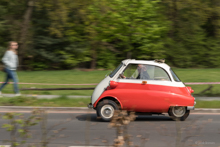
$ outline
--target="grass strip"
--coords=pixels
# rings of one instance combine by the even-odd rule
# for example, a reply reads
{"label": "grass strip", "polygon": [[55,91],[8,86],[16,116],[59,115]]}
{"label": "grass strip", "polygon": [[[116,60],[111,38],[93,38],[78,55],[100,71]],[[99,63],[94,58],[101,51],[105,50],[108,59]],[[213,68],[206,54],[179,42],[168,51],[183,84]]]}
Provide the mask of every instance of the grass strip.
{"label": "grass strip", "polygon": [[[104,78],[106,74],[111,72],[109,70],[101,71],[96,70],[92,71],[67,70],[62,70],[60,71],[18,71],[18,75],[19,79],[20,82],[29,83],[34,83],[69,84],[77,84],[94,83],[98,83]],[[177,73],[178,77],[184,82],[220,82],[220,78],[219,74],[220,72],[220,68],[200,69],[188,69],[174,68],[173,70]],[[29,90],[31,91],[22,91],[23,94],[37,94],[42,95],[40,94],[63,95],[86,95],[91,95],[93,91],[91,90],[72,90],[44,91],[33,91]],[[73,88],[96,87],[94,86],[72,86],[40,85],[36,85],[32,84],[34,85],[19,85],[20,88],[29,88],[33,87],[38,88]],[[220,85],[213,85],[213,86],[212,90],[208,91],[201,95],[206,96],[220,96]],[[193,94],[197,95],[203,90],[207,88],[210,85],[189,85],[194,89],[195,93]],[[2,92],[5,93],[13,93],[13,85],[7,85],[3,90]],[[0,81],[4,81],[5,79],[5,73],[1,72],[0,73]]]}
{"label": "grass strip", "polygon": [[198,101],[197,99],[196,103],[197,102],[195,106],[195,108],[220,108],[220,101],[215,101],[217,100],[213,101]]}
{"label": "grass strip", "polygon": [[48,107],[87,107],[88,103],[90,103],[90,98],[68,98],[64,96],[62,97],[51,99],[39,99],[32,97],[20,97],[8,98],[6,97],[0,98],[0,105],[3,106],[31,106]]}

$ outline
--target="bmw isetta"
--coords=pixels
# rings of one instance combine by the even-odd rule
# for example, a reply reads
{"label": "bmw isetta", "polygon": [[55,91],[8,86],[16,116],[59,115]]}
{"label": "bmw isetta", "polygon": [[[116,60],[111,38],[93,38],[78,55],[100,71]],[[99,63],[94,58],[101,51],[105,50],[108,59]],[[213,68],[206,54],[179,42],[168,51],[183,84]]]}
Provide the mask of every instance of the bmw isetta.
{"label": "bmw isetta", "polygon": [[171,68],[166,64],[157,60],[151,61],[139,60],[131,59],[127,59],[122,61],[120,65],[99,83],[96,87],[93,93],[91,99],[91,103],[87,106],[96,110],[97,116],[101,117],[105,121],[110,121],[112,118],[115,110],[122,110],[133,111],[139,114],[149,114],[147,115],[157,114],[168,113],[170,117],[174,120],[179,120],[183,121],[189,116],[190,110],[194,110],[194,105],[196,104],[195,99],[191,94],[194,92],[191,87],[187,87],[180,80]]}

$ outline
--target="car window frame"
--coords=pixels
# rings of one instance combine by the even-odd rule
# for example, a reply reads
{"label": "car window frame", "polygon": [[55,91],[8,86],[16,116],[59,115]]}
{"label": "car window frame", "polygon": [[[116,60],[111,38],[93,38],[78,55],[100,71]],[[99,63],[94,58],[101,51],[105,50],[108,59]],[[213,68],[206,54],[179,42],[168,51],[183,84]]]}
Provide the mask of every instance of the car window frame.
{"label": "car window frame", "polygon": [[[110,78],[113,78],[119,71],[123,66],[124,64],[121,62],[109,75]],[[117,70],[116,71],[116,69],[117,69]],[[112,74],[113,74],[113,75],[112,76]]]}
{"label": "car window frame", "polygon": [[[170,68],[170,72],[174,81],[177,82],[182,82],[175,72],[171,69],[173,68]],[[172,73],[173,72],[178,79],[180,81],[176,81]]]}
{"label": "car window frame", "polygon": [[[165,71],[165,72],[168,76],[169,80],[169,82],[172,82],[172,80],[168,72],[163,68],[159,66],[155,65],[152,65],[158,67]],[[156,81],[156,80],[155,79],[155,81]],[[167,82],[167,81],[166,80],[166,82]]]}
{"label": "car window frame", "polygon": [[[166,74],[168,75],[169,81],[164,81],[167,82],[172,82],[171,76],[169,74],[165,69],[161,67],[156,65],[144,64],[142,65],[146,65],[158,67],[165,71]],[[144,79],[125,79],[127,78],[123,79],[124,80],[141,80],[144,81],[142,80],[148,81],[146,80],[155,81],[160,81],[158,80]],[[122,73],[119,74],[125,73],[124,72],[128,67],[130,64],[134,64],[138,65],[139,64],[143,64],[141,63],[131,63],[127,64],[127,65],[125,69],[124,69]],[[119,77],[120,75],[116,78],[119,79],[121,79]],[[162,81],[162,80],[161,79],[161,81]]]}

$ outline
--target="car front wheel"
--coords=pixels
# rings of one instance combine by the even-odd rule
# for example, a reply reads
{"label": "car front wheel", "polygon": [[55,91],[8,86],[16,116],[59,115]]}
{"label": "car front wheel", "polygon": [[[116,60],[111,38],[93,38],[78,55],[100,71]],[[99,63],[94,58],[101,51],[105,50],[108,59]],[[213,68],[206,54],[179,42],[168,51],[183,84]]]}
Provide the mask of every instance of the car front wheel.
{"label": "car front wheel", "polygon": [[183,121],[189,116],[190,110],[187,110],[187,108],[182,106],[173,106],[172,108],[171,106],[168,112],[169,116],[174,120],[181,121]]}
{"label": "car front wheel", "polygon": [[113,101],[111,100],[104,100],[100,102],[97,107],[97,115],[101,117],[104,121],[110,121],[112,118],[114,114],[114,111],[119,109],[118,105]]}

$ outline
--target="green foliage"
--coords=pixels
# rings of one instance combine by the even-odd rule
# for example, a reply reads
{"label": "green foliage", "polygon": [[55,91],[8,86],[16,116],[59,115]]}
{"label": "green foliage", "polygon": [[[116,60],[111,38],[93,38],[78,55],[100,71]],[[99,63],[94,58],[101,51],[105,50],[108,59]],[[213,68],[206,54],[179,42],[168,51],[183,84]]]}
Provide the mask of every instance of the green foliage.
{"label": "green foliage", "polygon": [[[113,56],[118,57],[120,60],[126,58],[151,59],[158,57],[164,57],[159,53],[163,52],[163,46],[164,42],[162,41],[164,36],[168,30],[167,29],[168,21],[165,21],[164,17],[158,13],[159,7],[158,3],[161,1],[135,0],[132,1],[128,0],[122,0],[124,1],[116,0],[108,1],[102,0],[104,1],[94,1],[94,4],[88,7],[89,11],[87,18],[87,23],[90,24],[87,29],[90,34],[94,34],[97,36],[89,35],[98,41],[98,44],[105,48],[104,55],[107,50],[112,52]],[[102,58],[103,52],[101,50],[99,53]],[[93,22],[95,23],[88,23]]]}
{"label": "green foliage", "polygon": [[[198,0],[180,0],[176,1],[170,0],[93,0],[64,0],[37,0],[34,5],[33,13],[30,18],[30,27],[27,31],[26,49],[23,55],[23,63],[25,68],[31,70],[60,69],[71,69],[76,67],[83,68],[113,68],[122,60],[126,58],[144,59],[149,60],[159,58],[166,58],[166,61],[174,66],[183,68],[192,67],[220,67],[219,49],[220,29],[220,6],[219,1],[215,0],[210,1]],[[21,31],[28,6],[29,0],[0,0],[0,57],[4,54],[8,41],[15,40],[19,41],[22,31]]]}
{"label": "green foliage", "polygon": [[33,114],[27,118],[23,118],[25,117],[21,114],[19,113],[9,112],[11,113],[6,113],[1,117],[4,119],[8,120],[8,123],[2,125],[2,128],[6,129],[9,133],[10,131],[10,139],[5,141],[11,143],[11,147],[15,147],[26,143],[26,139],[31,137],[30,130],[29,128],[32,126],[37,125],[41,119],[39,116],[40,116],[41,111],[37,110],[35,110],[31,113]]}
{"label": "green foliage", "polygon": [[101,50],[99,53],[100,55],[98,57],[97,66],[100,68],[110,69],[114,69],[116,64],[117,64],[117,56],[110,51]]}
{"label": "green foliage", "polygon": [[26,64],[29,64],[31,69],[35,70],[50,69],[69,69],[75,67],[80,63],[89,61],[89,58],[87,57],[88,51],[87,52],[88,46],[85,39],[84,41],[81,34],[77,35],[77,28],[72,25],[75,20],[70,16],[71,10],[73,6],[69,4],[71,2],[59,0],[55,3],[51,0],[46,2],[44,1],[40,1],[36,4],[38,9],[35,10],[33,21],[33,27],[35,28],[33,32],[35,36],[33,45],[35,46],[31,49],[30,54],[34,57],[30,63],[28,59]]}
{"label": "green foliage", "polygon": [[219,53],[218,49],[219,37],[219,15],[220,17],[219,5],[217,1],[190,0],[183,0],[177,1],[165,0],[162,4],[164,9],[163,10],[170,21],[172,25],[170,27],[169,37],[165,45],[166,49],[167,58],[174,66],[186,68],[189,67],[218,67],[220,66],[217,62],[219,61]]}

